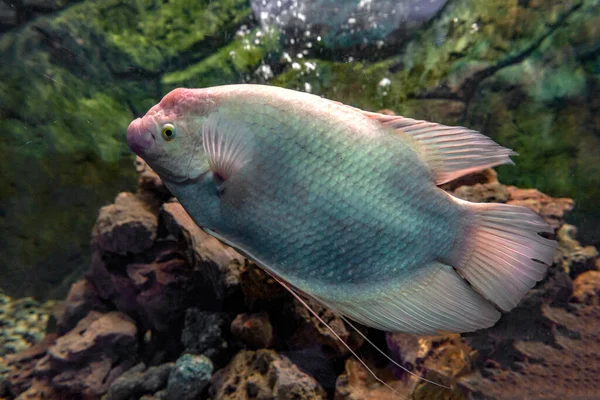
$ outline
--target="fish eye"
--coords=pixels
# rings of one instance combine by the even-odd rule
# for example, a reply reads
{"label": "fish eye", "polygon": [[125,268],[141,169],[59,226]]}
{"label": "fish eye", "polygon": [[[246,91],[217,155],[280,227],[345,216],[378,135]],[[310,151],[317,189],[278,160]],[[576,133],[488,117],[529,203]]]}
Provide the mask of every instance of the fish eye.
{"label": "fish eye", "polygon": [[176,130],[174,125],[169,123],[167,123],[163,125],[162,130],[162,136],[164,140],[169,141],[174,139],[175,138]]}

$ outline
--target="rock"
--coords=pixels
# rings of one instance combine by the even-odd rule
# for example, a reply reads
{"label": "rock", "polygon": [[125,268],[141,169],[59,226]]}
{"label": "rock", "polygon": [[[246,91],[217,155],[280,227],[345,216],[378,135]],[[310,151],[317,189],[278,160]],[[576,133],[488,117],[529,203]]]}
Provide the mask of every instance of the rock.
{"label": "rock", "polygon": [[216,372],[211,379],[210,394],[214,400],[221,400],[234,399],[239,400],[256,398],[261,399],[271,398],[284,400],[301,399],[326,399],[326,393],[316,380],[303,372],[284,356],[278,354],[272,350],[262,349],[255,351],[243,350],[236,355],[227,367]]}
{"label": "rock", "polygon": [[393,357],[397,362],[410,371],[414,373],[418,373],[422,372],[422,362],[428,354],[431,349],[431,336],[421,336],[405,333],[386,333],[386,340],[387,346]]}
{"label": "rock", "polygon": [[518,205],[527,207],[539,214],[553,227],[557,229],[564,224],[565,214],[573,209],[575,205],[573,199],[563,198],[553,198],[535,189],[520,189],[510,185],[508,188],[510,198],[508,204]]}
{"label": "rock", "polygon": [[94,285],[86,277],[74,283],[71,288],[63,304],[63,314],[58,322],[59,334],[63,334],[74,328],[78,321],[82,319],[92,310],[103,312],[108,311],[106,305],[101,300]]}
{"label": "rock", "polygon": [[141,316],[147,318],[147,327],[159,332],[167,332],[174,326],[180,325],[185,308],[190,303],[191,293],[192,270],[171,244],[158,251],[153,262],[149,263],[135,263],[127,266],[127,275],[133,283],[137,293],[136,300]]}
{"label": "rock", "polygon": [[577,231],[576,227],[566,224],[558,230],[557,235],[559,246],[555,260],[558,259],[559,264],[565,272],[574,278],[583,272],[597,269],[596,265],[599,255],[597,249],[592,246],[583,247],[576,239]]}
{"label": "rock", "polygon": [[56,302],[51,301],[40,303],[32,298],[14,299],[0,292],[0,357],[9,354],[17,353],[26,349],[32,345],[41,342],[44,337],[50,313]]}
{"label": "rock", "polygon": [[534,340],[516,340],[513,345],[518,354],[518,359],[504,358],[499,353],[497,360],[486,362],[480,372],[461,378],[458,385],[467,393],[468,398],[504,399],[511,398],[544,399],[591,399],[600,397],[600,389],[596,383],[596,378],[600,372],[600,366],[597,361],[600,356],[600,335],[597,328],[600,323],[600,311],[598,306],[579,304],[573,306],[570,311],[563,308],[554,308],[547,305],[543,306],[543,314],[556,327],[549,332],[553,338],[538,338]]}
{"label": "rock", "polygon": [[413,375],[409,375],[403,370],[396,367],[393,369],[406,379],[415,383],[413,395],[414,399],[448,398],[453,400],[462,398],[463,393],[453,385],[457,378],[467,375],[473,370],[473,362],[478,358],[478,353],[474,350],[457,334],[453,334],[434,336],[420,336],[403,333],[386,333],[388,347],[393,357],[404,367],[416,375],[427,378],[429,382],[422,379],[418,379]]}
{"label": "rock", "polygon": [[44,379],[33,379],[30,387],[25,391],[15,398],[15,400],[35,400],[39,399],[48,400],[59,400],[64,399],[64,394],[61,393],[53,388],[48,380]]}
{"label": "rock", "polygon": [[167,400],[167,393],[166,389],[157,392],[152,395],[144,395],[139,398],[139,400]]}
{"label": "rock", "polygon": [[139,253],[148,249],[152,246],[156,238],[158,222],[157,216],[147,209],[146,205],[132,193],[120,193],[116,198],[114,204],[102,207],[93,232],[93,241],[102,251],[120,254],[133,253]]}
{"label": "rock", "polygon": [[123,314],[118,312],[100,313],[92,310],[87,316],[78,323],[74,329],[57,338],[55,342],[47,348],[46,353],[36,364],[33,373],[38,378],[48,379],[52,388],[66,396],[78,394],[89,397],[98,397],[104,394],[114,379],[131,366],[137,355],[137,329],[133,321]]}
{"label": "rock", "polygon": [[138,186],[139,192],[143,194],[146,193],[150,194],[154,197],[158,197],[158,200],[163,202],[172,196],[170,192],[163,183],[161,179],[148,165],[140,156],[136,156],[135,163],[135,168],[138,175]]}
{"label": "rock", "polygon": [[411,394],[414,390],[417,384],[417,379],[413,377],[409,377],[401,380],[389,376],[389,371],[382,369],[375,368],[371,366],[370,369],[390,387],[388,387],[379,382],[354,358],[350,356],[345,363],[345,370],[338,378],[336,383],[334,400],[393,400],[401,398],[411,398]]}
{"label": "rock", "polygon": [[442,398],[461,398],[461,391],[452,386],[457,378],[469,374],[472,370],[473,361],[477,359],[478,353],[466,344],[459,334],[454,334],[435,336],[420,336],[403,333],[387,333],[386,337],[389,350],[393,357],[404,367],[418,376],[425,377],[436,384],[419,379],[407,374],[404,370],[394,367],[397,373],[415,383],[413,395],[415,399]]}
{"label": "rock", "polygon": [[102,400],[122,400],[137,399],[143,396],[152,395],[166,388],[169,377],[173,370],[173,363],[166,363],[158,366],[148,367],[143,363],[136,365],[124,373],[113,382],[107,392],[102,398]]}
{"label": "rock", "polygon": [[282,285],[261,269],[252,262],[248,262],[241,268],[240,275],[240,281],[246,304],[250,307],[254,307],[258,302],[261,305],[268,303],[277,304],[277,308],[284,299],[288,300],[291,296]]}
{"label": "rock", "polygon": [[202,296],[198,296],[196,305],[214,309],[220,303],[229,298],[230,301],[237,301],[240,294],[239,282],[240,268],[245,262],[245,258],[231,248],[206,233],[197,226],[178,202],[172,202],[163,204],[160,215],[161,221],[169,232],[185,244],[186,253],[188,261],[200,275],[196,290],[202,293]]}
{"label": "rock", "polygon": [[[304,348],[318,345],[323,347],[326,352],[337,356],[342,355],[346,355],[350,352],[339,339],[300,302],[294,299],[294,305],[296,317],[298,323],[296,331],[291,339],[291,346],[297,348]],[[348,327],[339,316],[327,308],[312,300],[307,300],[307,304],[314,310],[325,323],[335,331],[338,336],[352,348],[355,349],[361,346],[363,342],[362,337],[351,330],[352,328]]]}
{"label": "rock", "polygon": [[460,186],[452,192],[453,195],[461,199],[477,203],[490,203],[488,202],[506,203],[509,198],[509,192],[506,186],[496,182],[494,183],[490,183],[482,184],[478,183],[472,186]]}
{"label": "rock", "polygon": [[34,370],[39,361],[46,355],[47,350],[54,342],[57,336],[54,334],[49,334],[41,342],[13,355],[7,356],[6,361],[6,367],[8,367],[5,378],[5,386],[8,392],[16,396],[26,391],[32,386],[35,375]]}
{"label": "rock", "polygon": [[203,355],[199,356],[184,354],[177,361],[173,370],[169,376],[167,388],[167,400],[195,400],[199,396],[209,383],[213,370],[213,365],[210,359]]}
{"label": "rock", "polygon": [[196,295],[195,288],[192,284],[194,271],[184,258],[177,244],[171,241],[162,241],[155,244],[143,254],[144,260],[130,261],[94,253],[88,278],[95,288],[101,300],[112,304],[120,311],[131,316],[141,322],[140,330],[144,331],[148,329],[163,333],[181,327],[185,309]]}
{"label": "rock", "polygon": [[573,283],[573,300],[576,302],[588,305],[600,306],[600,271],[596,270],[588,271],[582,273],[576,277]]}
{"label": "rock", "polygon": [[441,188],[447,191],[451,192],[463,186],[473,186],[479,184],[483,185],[499,183],[497,177],[497,172],[493,169],[489,168],[484,170],[466,175],[442,185],[441,184]]}
{"label": "rock", "polygon": [[229,346],[225,338],[231,320],[228,314],[219,312],[203,311],[196,308],[188,308],[185,313],[185,321],[183,330],[181,336],[181,341],[184,347],[184,352],[192,354],[205,355],[217,364],[220,364],[220,358]]}
{"label": "rock", "polygon": [[233,335],[237,336],[246,343],[255,348],[265,348],[271,346],[273,339],[273,328],[270,322],[268,313],[249,314],[238,314],[231,324],[231,331]]}

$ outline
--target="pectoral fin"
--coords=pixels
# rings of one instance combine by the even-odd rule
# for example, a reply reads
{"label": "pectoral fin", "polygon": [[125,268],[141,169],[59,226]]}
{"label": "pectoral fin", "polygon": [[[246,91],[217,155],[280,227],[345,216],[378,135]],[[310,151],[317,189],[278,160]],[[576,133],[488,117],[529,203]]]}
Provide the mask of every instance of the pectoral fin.
{"label": "pectoral fin", "polygon": [[208,158],[209,165],[211,169],[222,181],[226,181],[234,174],[241,169],[251,160],[253,152],[252,143],[253,135],[247,128],[236,122],[234,118],[230,118],[218,111],[209,115],[207,119],[202,125],[202,139],[203,149]]}

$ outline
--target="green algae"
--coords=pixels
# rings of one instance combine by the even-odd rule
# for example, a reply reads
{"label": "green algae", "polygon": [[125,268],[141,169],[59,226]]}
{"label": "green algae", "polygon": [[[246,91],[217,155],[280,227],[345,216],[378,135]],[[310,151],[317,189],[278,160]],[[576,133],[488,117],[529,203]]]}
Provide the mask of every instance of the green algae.
{"label": "green algae", "polygon": [[166,91],[176,87],[206,87],[254,80],[256,71],[266,61],[279,59],[282,51],[279,39],[279,32],[275,30],[256,30],[245,34],[237,35],[234,40],[211,55],[200,61],[180,70],[163,75],[161,81]]}
{"label": "green algae", "polygon": [[[0,217],[1,245],[0,264],[10,266],[0,273],[3,288],[14,295],[59,296],[68,285],[60,286],[64,277],[85,267],[87,261],[89,235],[99,207],[112,200],[118,191],[132,190],[135,183],[133,156],[125,144],[126,128],[136,114],[144,112],[164,94],[157,75],[178,69],[190,60],[205,58],[222,42],[227,42],[226,32],[233,34],[251,12],[247,2],[236,0],[218,2],[204,1],[172,1],[168,2],[107,0],[102,2],[88,1],[73,5],[51,16],[36,19],[21,28],[0,36],[0,50],[5,61],[0,67],[0,118],[3,124],[3,133],[0,137],[0,188]],[[36,280],[24,279],[35,270]]]}

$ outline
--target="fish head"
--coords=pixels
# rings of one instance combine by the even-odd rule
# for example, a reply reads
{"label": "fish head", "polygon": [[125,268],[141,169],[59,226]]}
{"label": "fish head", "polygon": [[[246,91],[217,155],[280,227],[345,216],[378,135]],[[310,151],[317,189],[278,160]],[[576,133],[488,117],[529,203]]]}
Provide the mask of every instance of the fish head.
{"label": "fish head", "polygon": [[208,115],[215,106],[208,91],[201,89],[188,89],[178,88],[164,96],[162,100],[148,111],[146,115],[131,122],[127,131],[127,141],[131,150],[142,158],[165,182],[180,183],[197,179],[210,170],[208,160],[204,152],[202,142],[202,126]]}

